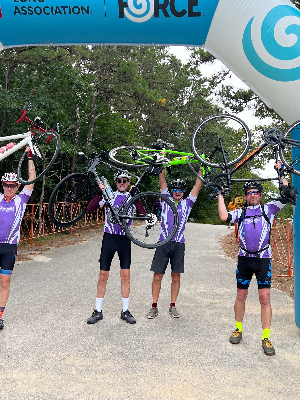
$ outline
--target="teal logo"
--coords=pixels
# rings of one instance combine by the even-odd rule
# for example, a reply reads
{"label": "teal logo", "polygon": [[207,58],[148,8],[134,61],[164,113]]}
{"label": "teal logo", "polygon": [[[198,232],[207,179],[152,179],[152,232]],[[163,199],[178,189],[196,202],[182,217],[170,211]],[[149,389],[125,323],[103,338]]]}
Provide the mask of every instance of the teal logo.
{"label": "teal logo", "polygon": [[[288,62],[297,58],[300,56],[300,11],[288,5],[279,5],[269,12],[264,19],[261,28],[261,41],[266,51],[275,59]],[[258,55],[253,44],[252,37],[252,32],[253,16],[248,23],[243,34],[243,46],[244,52],[248,60],[257,71],[263,75],[273,80],[285,82],[290,81],[295,81],[300,79],[300,66],[291,68],[287,65],[280,68],[269,65]],[[285,46],[277,42],[275,35],[276,29],[280,29],[280,23],[285,26],[284,37],[288,38],[288,42]]]}

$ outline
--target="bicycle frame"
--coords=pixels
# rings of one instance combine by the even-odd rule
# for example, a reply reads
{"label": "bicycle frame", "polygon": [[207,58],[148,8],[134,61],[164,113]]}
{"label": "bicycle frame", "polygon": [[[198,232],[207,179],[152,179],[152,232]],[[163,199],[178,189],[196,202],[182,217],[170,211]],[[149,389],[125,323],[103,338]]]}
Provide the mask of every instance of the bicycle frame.
{"label": "bicycle frame", "polygon": [[30,147],[31,151],[34,151],[33,148],[31,140],[32,133],[33,132],[29,131],[26,133],[20,134],[2,137],[0,137],[0,142],[5,141],[20,139],[24,139],[22,141],[17,144],[12,148],[8,150],[4,153],[0,154],[0,161],[4,159],[18,150],[27,145]]}
{"label": "bicycle frame", "polygon": [[[118,210],[123,210],[130,196],[129,191],[126,196],[126,197],[119,208],[116,210],[113,205],[110,198],[109,198],[104,191],[103,196],[109,207],[114,217],[119,225],[122,226],[124,220],[128,219],[137,220],[143,220],[147,219],[145,216],[141,217],[138,216],[130,217],[127,215],[122,215]],[[94,178],[98,186],[102,183],[100,179],[96,170],[96,167],[101,164],[106,166],[114,171],[122,171],[122,169],[111,164],[103,160],[100,155],[97,155],[91,164],[86,172],[86,176],[92,175]],[[141,176],[138,176],[128,172],[129,175],[137,179],[135,186],[136,187],[138,186],[141,180],[146,173],[146,169]]]}
{"label": "bicycle frame", "polygon": [[[174,165],[187,164],[186,160],[188,156],[194,156],[194,154],[192,153],[181,152],[172,150],[164,149],[160,150],[152,149],[137,149],[136,151],[145,158],[145,166],[150,165],[146,162],[153,159],[154,158],[146,153],[151,153],[155,152],[159,155],[164,154],[169,154],[178,156],[179,157],[174,157],[170,162],[164,165],[166,166],[170,166]],[[197,162],[197,160],[193,160],[190,162]]]}

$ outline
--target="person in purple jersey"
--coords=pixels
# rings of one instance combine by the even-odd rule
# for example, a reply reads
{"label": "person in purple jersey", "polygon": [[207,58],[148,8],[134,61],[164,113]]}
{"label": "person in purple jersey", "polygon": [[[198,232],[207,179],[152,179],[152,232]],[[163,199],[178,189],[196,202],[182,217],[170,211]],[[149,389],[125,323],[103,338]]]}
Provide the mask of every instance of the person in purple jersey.
{"label": "person in purple jersey", "polygon": [[[121,313],[121,319],[130,324],[136,323],[136,319],[131,314],[128,308],[129,304],[130,284],[131,247],[131,242],[121,227],[111,219],[110,213],[110,209],[106,206],[106,202],[98,194],[91,200],[86,211],[91,212],[98,208],[105,207],[105,224],[100,259],[100,272],[97,286],[96,303],[96,307],[93,312],[91,317],[87,319],[87,324],[94,324],[103,319],[102,306],[106,289],[111,263],[115,253],[117,252],[119,257],[121,270],[120,274],[121,280],[121,290],[123,307]],[[114,177],[117,189],[114,193],[114,197],[113,201],[114,207],[120,206],[126,198],[128,194],[128,190],[130,183],[130,174],[126,171],[116,173]],[[100,185],[100,188],[103,192],[105,189],[103,185]]]}
{"label": "person in purple jersey", "polygon": [[[35,184],[26,185],[21,192],[17,196],[17,192],[20,186],[16,173],[5,173],[2,177],[3,194],[0,192],[0,264],[1,268],[0,279],[0,329],[4,329],[3,315],[9,295],[10,291],[11,278],[17,254],[17,248],[20,238],[20,226],[26,207],[26,205],[31,195],[34,185]],[[32,158],[32,154],[28,146],[26,150],[28,154],[28,169],[29,181],[35,179],[35,167]]]}
{"label": "person in purple jersey", "polygon": [[[221,221],[238,223],[239,242],[240,246],[236,273],[237,285],[237,293],[234,308],[236,324],[236,328],[229,339],[232,344],[239,344],[242,338],[242,323],[245,311],[245,304],[248,293],[248,288],[250,284],[253,274],[255,274],[257,279],[259,300],[261,307],[261,319],[263,332],[262,341],[263,350],[266,355],[275,355],[275,350],[269,338],[270,332],[272,313],[270,299],[271,277],[271,259],[270,232],[275,216],[285,205],[278,201],[274,201],[261,205],[262,192],[263,188],[260,182],[254,181],[245,183],[243,188],[246,205],[244,208],[237,209],[228,213],[225,205],[223,196],[219,193],[218,200],[218,210]],[[288,187],[288,182],[286,178],[282,176],[282,184]],[[281,163],[280,161],[274,165],[276,169],[281,169]]]}
{"label": "person in purple jersey", "polygon": [[[170,259],[171,266],[171,275],[172,279],[171,286],[171,301],[169,309],[170,316],[178,319],[180,315],[175,306],[180,287],[180,281],[181,275],[184,271],[184,263],[185,241],[184,232],[187,220],[201,188],[202,182],[197,178],[196,182],[188,197],[183,199],[184,194],[186,190],[186,183],[178,179],[172,182],[170,186],[171,194],[169,193],[165,176],[165,169],[163,169],[159,176],[159,180],[161,193],[173,200],[177,208],[179,223],[177,231],[174,237],[164,245],[156,249],[150,270],[154,272],[152,287],[153,304],[146,318],[153,319],[158,315],[158,309],[157,305],[161,287],[161,283]],[[164,240],[172,230],[173,226],[173,214],[169,206],[164,201],[162,204],[161,225],[159,241]],[[202,176],[202,169],[197,173]]]}

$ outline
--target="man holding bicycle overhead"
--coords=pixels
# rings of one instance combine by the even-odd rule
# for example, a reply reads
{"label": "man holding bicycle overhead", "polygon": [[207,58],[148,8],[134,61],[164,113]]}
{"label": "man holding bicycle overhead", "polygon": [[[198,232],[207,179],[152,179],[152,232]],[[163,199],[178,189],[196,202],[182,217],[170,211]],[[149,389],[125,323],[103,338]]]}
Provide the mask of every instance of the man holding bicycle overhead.
{"label": "man holding bicycle overhead", "polygon": [[[245,311],[245,302],[248,294],[248,290],[253,274],[255,274],[257,279],[259,300],[261,307],[261,319],[263,332],[262,339],[262,347],[266,355],[275,355],[275,350],[269,338],[272,313],[270,299],[271,277],[271,255],[270,237],[271,229],[275,215],[286,205],[278,201],[273,201],[261,206],[261,201],[263,188],[260,182],[252,181],[245,184],[243,188],[246,204],[244,208],[237,209],[229,213],[227,211],[222,194],[218,194],[218,210],[221,221],[233,222],[238,224],[238,231],[240,248],[239,253],[236,273],[237,285],[237,293],[234,307],[236,324],[236,328],[229,339],[231,344],[239,344],[242,338],[242,324]],[[286,178],[282,176],[281,181],[284,186],[288,186],[288,182]],[[275,165],[275,169],[281,169],[281,163],[279,160]]]}
{"label": "man holding bicycle overhead", "polygon": [[[121,282],[121,290],[123,307],[121,313],[121,318],[128,323],[132,324],[136,323],[136,319],[131,314],[128,308],[129,304],[130,284],[131,247],[131,242],[119,224],[111,220],[110,209],[104,205],[107,203],[97,194],[89,203],[87,211],[90,212],[94,211],[98,208],[105,207],[105,223],[100,259],[100,272],[97,286],[96,305],[96,309],[93,311],[92,316],[87,319],[87,324],[94,324],[103,319],[102,306],[106,289],[111,263],[115,253],[117,252],[119,257],[121,270],[120,272]],[[114,197],[112,201],[115,208],[121,205],[126,198],[128,189],[130,184],[130,174],[125,170],[120,172],[116,172],[114,177],[117,189],[113,194]],[[103,192],[105,189],[103,185],[100,185],[100,188]]]}
{"label": "man holding bicycle overhead", "polygon": [[[2,176],[1,180],[4,194],[0,193],[0,264],[1,268],[0,279],[0,329],[4,329],[4,322],[2,318],[10,292],[11,277],[17,255],[17,248],[20,238],[20,226],[26,207],[26,205],[31,195],[34,185],[35,184],[26,185],[21,192],[17,196],[17,192],[20,186],[16,173],[10,173],[6,173]],[[28,171],[29,181],[35,179],[35,167],[32,159],[32,155],[28,146],[26,149],[28,156]]]}
{"label": "man holding bicycle overhead", "polygon": [[[184,234],[185,226],[192,208],[197,198],[201,188],[202,182],[197,178],[196,182],[188,197],[183,199],[184,194],[186,190],[186,183],[178,179],[172,182],[170,186],[171,196],[169,192],[165,176],[165,169],[163,169],[159,176],[159,180],[161,193],[172,199],[176,205],[179,219],[178,229],[174,237],[168,243],[156,248],[151,268],[154,273],[152,285],[152,291],[153,301],[152,306],[146,318],[153,319],[158,315],[158,310],[157,305],[161,287],[161,282],[165,273],[169,260],[171,264],[171,275],[172,279],[171,286],[171,301],[169,309],[170,315],[174,318],[179,318],[180,315],[175,306],[180,287],[180,279],[181,275],[184,271],[184,263],[185,241]],[[168,222],[168,214],[170,207],[163,201],[162,206],[160,240],[163,240],[173,228],[173,223]],[[203,173],[202,169],[198,173],[201,177]]]}

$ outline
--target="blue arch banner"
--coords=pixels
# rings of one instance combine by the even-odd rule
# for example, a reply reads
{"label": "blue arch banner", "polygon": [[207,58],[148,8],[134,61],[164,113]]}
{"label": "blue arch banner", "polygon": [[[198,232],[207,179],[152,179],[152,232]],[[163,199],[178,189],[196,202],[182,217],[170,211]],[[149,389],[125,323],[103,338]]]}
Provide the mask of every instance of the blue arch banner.
{"label": "blue arch banner", "polygon": [[214,13],[220,0],[88,0],[0,0],[0,41],[4,47],[9,47],[25,45],[70,44],[156,44],[166,45],[171,44],[204,45]]}

